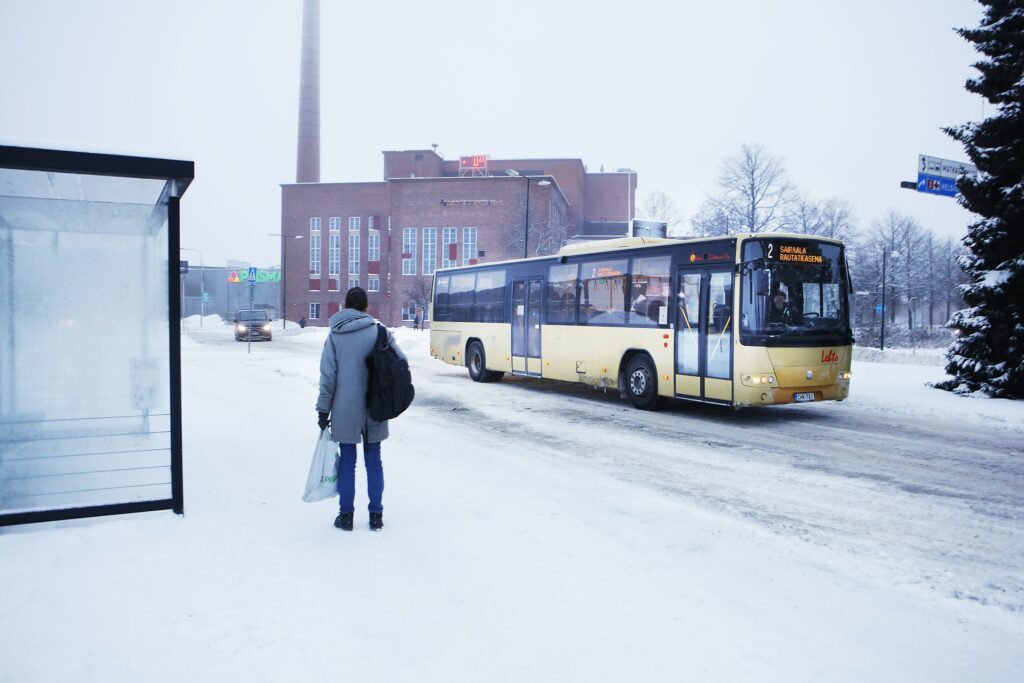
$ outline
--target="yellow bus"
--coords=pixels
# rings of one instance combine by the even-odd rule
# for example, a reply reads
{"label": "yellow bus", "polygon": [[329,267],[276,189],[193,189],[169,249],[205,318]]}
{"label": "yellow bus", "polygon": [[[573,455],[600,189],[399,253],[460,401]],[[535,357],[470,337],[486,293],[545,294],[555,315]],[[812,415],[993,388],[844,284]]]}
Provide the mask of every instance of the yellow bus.
{"label": "yellow bus", "polygon": [[494,381],[507,374],[554,379],[617,390],[639,409],[654,409],[667,397],[739,407],[844,399],[848,396],[853,338],[850,323],[851,281],[841,241],[793,234],[763,233],[704,239],[626,238],[566,246],[557,255],[444,269],[435,272],[430,315],[432,356],[450,364],[466,366],[473,381]]}

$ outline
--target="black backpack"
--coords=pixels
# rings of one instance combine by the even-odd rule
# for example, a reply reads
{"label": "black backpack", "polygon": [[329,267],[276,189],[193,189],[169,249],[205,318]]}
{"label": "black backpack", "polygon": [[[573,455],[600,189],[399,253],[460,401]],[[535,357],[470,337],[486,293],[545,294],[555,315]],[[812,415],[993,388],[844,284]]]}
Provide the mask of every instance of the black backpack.
{"label": "black backpack", "polygon": [[367,406],[369,415],[378,422],[394,418],[406,410],[413,401],[415,393],[407,360],[400,358],[394,349],[388,345],[388,333],[385,327],[377,323],[377,340],[366,361],[369,372],[369,378],[367,390]]}

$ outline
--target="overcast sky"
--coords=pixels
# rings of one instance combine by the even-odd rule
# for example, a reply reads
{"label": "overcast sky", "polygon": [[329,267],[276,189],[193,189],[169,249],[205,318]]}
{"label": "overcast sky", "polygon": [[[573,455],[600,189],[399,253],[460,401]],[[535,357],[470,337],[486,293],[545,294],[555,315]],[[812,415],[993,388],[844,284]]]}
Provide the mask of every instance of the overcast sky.
{"label": "overcast sky", "polygon": [[[910,214],[942,236],[962,236],[971,216],[952,200],[899,189],[900,180],[915,180],[918,153],[966,161],[962,148],[939,130],[943,126],[981,118],[984,102],[962,88],[978,56],[952,28],[977,25],[981,7],[968,0],[863,0],[859,2],[734,0],[730,2],[564,0],[360,2],[321,0],[322,180],[331,181],[381,180],[383,149],[428,148],[434,142],[448,159],[473,153],[502,157],[580,157],[591,171],[629,167],[638,171],[638,198],[655,189],[672,195],[687,220],[714,186],[722,159],[738,152],[742,143],[758,143],[782,159],[793,182],[811,198],[839,196],[852,201],[862,230],[891,208]],[[202,250],[207,265],[233,258],[268,266],[279,263],[279,242],[265,233],[280,231],[280,183],[294,182],[302,0],[128,0],[116,1],[0,0],[0,142],[11,144],[161,155],[196,161],[196,179],[183,200],[182,245]]]}

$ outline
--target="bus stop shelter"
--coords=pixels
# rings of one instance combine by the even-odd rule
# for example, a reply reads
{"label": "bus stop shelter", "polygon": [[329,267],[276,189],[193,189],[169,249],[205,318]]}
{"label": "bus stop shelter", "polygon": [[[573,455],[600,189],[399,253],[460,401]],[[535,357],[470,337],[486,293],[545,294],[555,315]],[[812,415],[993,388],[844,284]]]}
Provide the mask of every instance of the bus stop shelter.
{"label": "bus stop shelter", "polygon": [[0,146],[0,526],[153,510],[183,511],[180,355],[179,202],[194,176],[194,162],[56,150]]}

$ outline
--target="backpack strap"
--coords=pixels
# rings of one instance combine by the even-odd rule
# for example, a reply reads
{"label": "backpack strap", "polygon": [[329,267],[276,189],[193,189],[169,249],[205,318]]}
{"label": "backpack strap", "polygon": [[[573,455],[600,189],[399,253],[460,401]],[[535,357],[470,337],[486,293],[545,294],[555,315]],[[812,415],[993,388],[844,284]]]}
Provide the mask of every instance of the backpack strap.
{"label": "backpack strap", "polygon": [[377,322],[377,347],[382,350],[388,349],[388,335],[387,330],[384,326]]}

